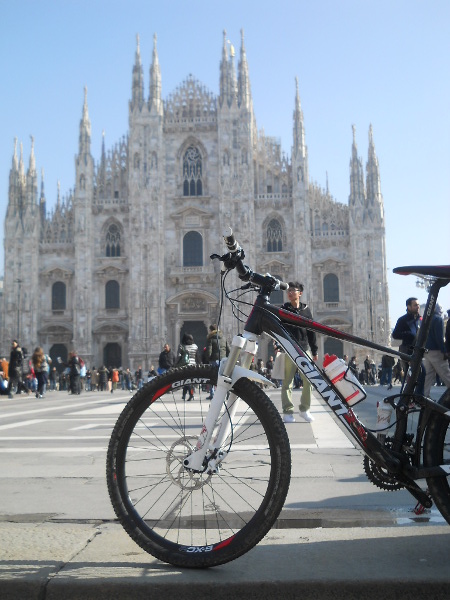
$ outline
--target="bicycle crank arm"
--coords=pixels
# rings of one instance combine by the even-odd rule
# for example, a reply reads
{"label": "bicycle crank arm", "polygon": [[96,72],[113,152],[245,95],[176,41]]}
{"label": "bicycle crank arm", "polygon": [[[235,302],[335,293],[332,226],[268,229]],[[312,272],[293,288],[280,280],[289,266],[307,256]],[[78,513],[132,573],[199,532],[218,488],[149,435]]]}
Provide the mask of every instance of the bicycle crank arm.
{"label": "bicycle crank arm", "polygon": [[405,476],[399,474],[394,475],[398,481],[403,485],[415,499],[419,501],[425,508],[432,508],[433,502],[431,498],[426,491],[422,490],[416,483]]}

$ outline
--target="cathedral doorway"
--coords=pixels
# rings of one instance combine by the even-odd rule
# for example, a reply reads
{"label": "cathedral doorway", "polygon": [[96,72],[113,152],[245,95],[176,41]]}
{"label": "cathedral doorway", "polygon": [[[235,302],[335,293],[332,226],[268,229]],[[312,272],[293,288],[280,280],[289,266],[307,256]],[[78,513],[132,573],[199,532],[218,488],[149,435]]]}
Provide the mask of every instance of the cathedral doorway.
{"label": "cathedral doorway", "polygon": [[[55,344],[50,348],[49,355],[52,361],[51,367],[56,367],[58,372],[62,372],[65,368],[62,363],[67,364],[68,360],[68,352],[67,347],[63,344]],[[59,357],[61,359],[61,363],[57,361]]]}
{"label": "cathedral doorway", "polygon": [[201,356],[203,349],[206,345],[208,331],[203,321],[184,321],[180,331],[180,343],[185,333],[189,333],[193,336],[194,340],[198,347]]}
{"label": "cathedral doorway", "polygon": [[339,340],[331,338],[326,338],[324,342],[324,354],[327,353],[330,355],[334,354],[340,358],[342,358],[344,354],[344,349],[343,342]]}
{"label": "cathedral doorway", "polygon": [[105,345],[103,352],[103,363],[107,368],[114,367],[118,368],[122,366],[122,351],[121,346],[117,343],[109,343]]}

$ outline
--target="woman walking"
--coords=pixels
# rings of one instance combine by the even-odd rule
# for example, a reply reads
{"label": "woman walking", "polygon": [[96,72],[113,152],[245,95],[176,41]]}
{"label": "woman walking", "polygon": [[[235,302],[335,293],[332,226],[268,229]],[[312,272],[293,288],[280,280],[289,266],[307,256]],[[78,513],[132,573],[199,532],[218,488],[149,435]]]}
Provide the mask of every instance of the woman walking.
{"label": "woman walking", "polygon": [[47,361],[47,357],[41,347],[36,347],[34,352],[32,356],[32,363],[37,381],[37,385],[36,398],[42,398],[45,394],[48,377],[49,365]]}

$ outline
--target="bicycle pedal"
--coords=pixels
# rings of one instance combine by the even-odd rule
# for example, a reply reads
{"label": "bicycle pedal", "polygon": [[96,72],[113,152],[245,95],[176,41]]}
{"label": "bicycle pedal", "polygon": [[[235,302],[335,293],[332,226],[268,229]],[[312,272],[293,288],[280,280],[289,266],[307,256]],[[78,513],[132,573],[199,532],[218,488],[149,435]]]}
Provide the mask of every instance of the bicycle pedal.
{"label": "bicycle pedal", "polygon": [[423,514],[425,511],[425,507],[419,502],[418,502],[413,510],[414,514],[419,515]]}

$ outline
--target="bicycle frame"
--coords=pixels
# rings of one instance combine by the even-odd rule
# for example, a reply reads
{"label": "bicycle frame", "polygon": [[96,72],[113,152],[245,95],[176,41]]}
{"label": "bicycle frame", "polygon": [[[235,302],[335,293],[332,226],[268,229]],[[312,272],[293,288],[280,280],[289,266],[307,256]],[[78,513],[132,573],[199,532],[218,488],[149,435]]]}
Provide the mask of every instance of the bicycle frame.
{"label": "bicycle frame", "polygon": [[[444,407],[425,397],[413,395],[415,402],[421,406],[422,412],[417,434],[416,446],[417,450],[413,467],[400,452],[386,448],[368,428],[362,423],[336,387],[332,383],[324,372],[319,369],[284,326],[289,325],[306,328],[328,336],[397,356],[406,361],[411,362],[410,375],[396,409],[402,418],[396,429],[395,442],[401,446],[407,425],[407,404],[412,395],[425,351],[424,345],[430,326],[438,291],[447,281],[437,280],[431,288],[423,322],[413,353],[409,355],[303,317],[269,303],[269,293],[267,289],[261,289],[246,322],[242,336],[235,336],[228,359],[222,361],[219,372],[217,389],[197,444],[197,450],[186,459],[185,466],[194,470],[203,470],[206,451],[210,450],[212,458],[208,461],[208,471],[213,472],[225,458],[226,453],[216,456],[221,444],[229,432],[231,417],[227,409],[236,410],[235,397],[232,393],[233,384],[242,377],[271,384],[267,379],[248,369],[257,350],[257,345],[262,334],[266,333],[280,345],[327,404],[362,450],[377,464],[395,474],[398,480],[426,507],[432,505],[426,493],[413,481],[429,476],[450,474],[450,468],[447,464],[426,469],[420,466],[421,446],[429,415],[435,410],[450,420],[450,414]],[[223,417],[215,437],[211,443],[214,427],[221,408],[225,402],[228,418]],[[241,357],[241,366],[236,364]]]}

